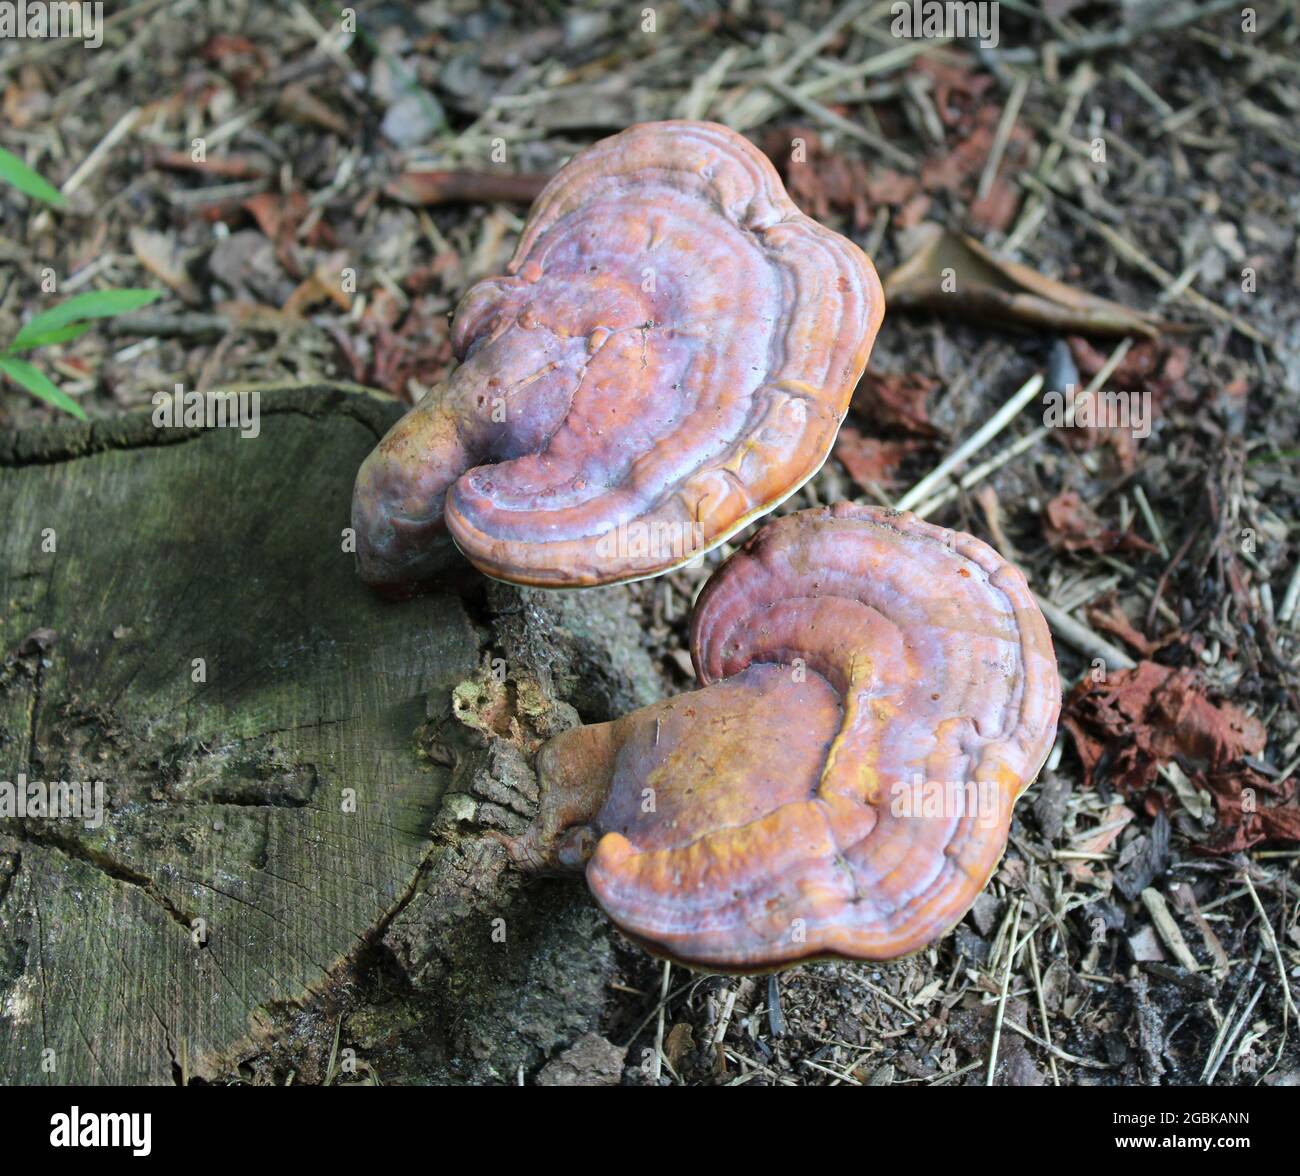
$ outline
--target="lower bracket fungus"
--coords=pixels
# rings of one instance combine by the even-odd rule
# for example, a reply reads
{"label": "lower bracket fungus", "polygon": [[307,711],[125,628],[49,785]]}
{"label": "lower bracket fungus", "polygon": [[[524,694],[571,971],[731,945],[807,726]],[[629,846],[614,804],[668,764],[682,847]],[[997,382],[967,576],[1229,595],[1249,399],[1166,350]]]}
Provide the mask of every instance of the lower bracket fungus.
{"label": "lower bracket fungus", "polygon": [[1006,848],[1013,804],[1037,773],[1054,743],[1061,688],[1049,632],[1021,573],[981,541],[901,513],[846,503],[796,513],[770,523],[718,570],[699,597],[690,640],[700,688],[608,723],[577,728],[554,737],[539,751],[540,810],[531,829],[505,844],[520,865],[535,870],[584,870],[593,895],[614,923],[653,952],[705,970],[764,971],[819,957],[886,960],[916,951],[952,929],[985,886]]}

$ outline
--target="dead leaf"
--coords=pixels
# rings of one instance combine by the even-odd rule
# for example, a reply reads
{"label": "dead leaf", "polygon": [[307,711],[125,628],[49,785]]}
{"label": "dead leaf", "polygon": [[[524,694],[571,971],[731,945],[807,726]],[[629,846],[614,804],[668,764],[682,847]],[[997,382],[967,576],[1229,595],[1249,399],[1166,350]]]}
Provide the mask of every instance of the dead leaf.
{"label": "dead leaf", "polygon": [[1194,770],[1222,771],[1243,756],[1262,752],[1266,737],[1263,725],[1233,705],[1210,703],[1193,670],[1165,667],[1151,661],[1142,661],[1134,669],[1111,672],[1104,682],[1082,679],[1068,697],[1063,722],[1073,737],[1085,770],[1085,782],[1090,784],[1104,752],[1111,752],[1107,777],[1127,791],[1149,787],[1156,782],[1158,763],[1177,758]]}
{"label": "dead leaf", "polygon": [[670,1064],[674,1069],[678,1068],[684,1055],[694,1047],[692,1026],[688,1023],[680,1022],[673,1025],[664,1038],[664,1054]]}
{"label": "dead leaf", "polygon": [[291,314],[301,313],[306,307],[325,300],[332,301],[342,312],[350,310],[352,302],[351,295],[345,291],[342,273],[347,261],[347,254],[341,251],[325,257],[316,265],[312,272],[293,292],[284,304],[284,310]]}
{"label": "dead leaf", "polygon": [[252,87],[264,76],[272,58],[271,53],[244,36],[237,34],[218,33],[210,37],[201,49],[201,56],[234,84],[236,90],[242,92]]}
{"label": "dead leaf", "polygon": [[975,130],[972,134],[926,159],[922,165],[920,176],[923,187],[928,191],[943,191],[958,193],[977,181],[993,143],[993,131],[985,126]]}
{"label": "dead leaf", "polygon": [[[1211,702],[1194,669],[1166,667],[1144,660],[1132,670],[1112,672],[1102,683],[1085,678],[1068,695],[1062,721],[1071,736],[1084,769],[1085,784],[1092,785],[1099,773],[1128,795],[1147,793],[1161,783],[1160,765],[1177,761],[1193,787],[1205,787],[1215,799],[1217,837],[1202,848],[1215,853],[1233,853],[1263,840],[1300,841],[1300,810],[1295,779],[1280,785],[1242,762],[1245,757],[1261,754],[1267,741],[1263,724],[1229,702]],[[1267,795],[1278,797],[1279,803],[1266,806],[1262,802]]]}
{"label": "dead leaf", "polygon": [[1119,605],[1113,593],[1104,600],[1090,605],[1087,609],[1087,618],[1094,627],[1119,638],[1142,656],[1148,656],[1161,647],[1163,643],[1151,641],[1138,631]]}
{"label": "dead leaf", "polygon": [[[1300,842],[1300,782],[1294,777],[1280,787],[1269,777],[1251,768],[1207,774],[1206,783],[1215,800],[1219,835],[1203,848],[1216,855],[1237,853],[1265,841]],[[1277,803],[1266,805],[1262,803],[1263,798],[1270,795],[1277,798]]]}
{"label": "dead leaf", "polygon": [[1000,167],[986,195],[982,197],[977,196],[970,202],[968,213],[971,224],[980,230],[987,231],[1005,232],[1011,225],[1020,206],[1021,192],[1003,173],[1004,168]]}
{"label": "dead leaf", "polygon": [[917,58],[911,68],[930,80],[934,103],[940,118],[947,126],[960,128],[964,121],[979,109],[982,96],[995,82],[991,74],[974,72],[972,60],[970,68],[925,56]]}
{"label": "dead leaf", "polygon": [[137,226],[129,231],[129,240],[135,257],[145,269],[174,291],[189,305],[198,305],[203,301],[203,297],[188,273],[173,239],[164,233],[145,229]]}
{"label": "dead leaf", "polygon": [[292,238],[298,225],[308,210],[308,202],[301,192],[293,192],[287,195],[265,192],[253,196],[243,201],[243,207],[250,213],[265,236],[278,246],[288,239]]}
{"label": "dead leaf", "polygon": [[216,33],[205,42],[200,51],[203,58],[213,64],[222,65],[231,60],[257,57],[261,52],[256,43],[244,36],[238,34]]}
{"label": "dead leaf", "polygon": [[842,426],[836,441],[834,455],[844,466],[852,480],[863,490],[869,490],[873,484],[881,488],[887,488],[895,483],[894,473],[909,454],[923,447],[920,442],[903,440],[883,440],[865,436],[857,429],[850,426]]}
{"label": "dead leaf", "polygon": [[[1064,439],[1074,449],[1089,449],[1105,444],[1113,449],[1123,471],[1130,472],[1137,467],[1138,443],[1148,433],[1170,397],[1186,402],[1195,397],[1185,379],[1190,357],[1189,348],[1164,341],[1143,340],[1131,347],[1107,381],[1107,387],[1075,397],[1075,422],[1087,422],[1087,427],[1064,430]],[[1069,336],[1067,342],[1081,379],[1089,382],[1109,359],[1081,336]],[[1123,404],[1115,399],[1117,391],[1125,398]],[[1123,423],[1126,413],[1130,423]],[[1137,420],[1139,409],[1143,419]]]}
{"label": "dead leaf", "polygon": [[978,230],[1005,232],[1013,220],[1022,200],[1022,190],[1013,177],[1030,165],[1034,136],[1028,128],[1014,120],[1004,141],[999,162],[988,192],[979,197],[977,187],[995,145],[1004,107],[984,97],[991,79],[987,74],[973,75],[962,69],[927,61],[913,68],[930,79],[936,108],[944,125],[955,130],[957,141],[944,144],[921,165],[921,183],[927,192],[947,191],[968,204],[968,221]]}
{"label": "dead leaf", "polygon": [[44,86],[40,72],[31,64],[19,70],[18,79],[9,83],[5,88],[0,108],[6,125],[16,130],[22,130],[48,116],[53,100]]}
{"label": "dead leaf", "polygon": [[[1072,838],[1069,847],[1076,852],[1089,855],[1099,855],[1105,853],[1115,842],[1123,831],[1135,818],[1135,812],[1126,805],[1118,803],[1109,807],[1102,817],[1098,826]],[[1075,880],[1081,882],[1092,882],[1098,875],[1098,863],[1084,859],[1069,860],[1067,870]]]}
{"label": "dead leaf", "polygon": [[302,245],[312,248],[334,248],[338,242],[337,235],[323,218],[316,219],[303,231],[304,225],[312,215],[311,206],[302,191],[294,190],[287,193],[260,193],[243,201],[243,207],[253,218],[262,232],[275,246],[276,259],[285,271],[297,280],[303,277],[306,264],[299,248],[300,234]]}
{"label": "dead leaf", "polygon": [[208,271],[231,291],[234,301],[255,303],[265,306],[282,306],[293,287],[276,255],[273,244],[259,232],[250,228],[236,232],[218,240],[208,257]]}
{"label": "dead leaf", "polygon": [[1046,505],[1044,535],[1054,549],[1074,552],[1085,551],[1108,553],[1119,551],[1156,551],[1155,547],[1130,530],[1122,532],[1107,528],[1099,517],[1082,500],[1077,491],[1069,490],[1057,495]]}
{"label": "dead leaf", "polygon": [[1139,334],[1153,338],[1170,325],[1157,318],[1087,293],[1034,271],[1030,267],[999,257],[968,236],[940,229],[911,257],[887,276],[884,285],[887,303],[894,309],[930,310],[992,323],[1073,333],[1112,335]]}
{"label": "dead leaf", "polygon": [[901,231],[909,230],[922,223],[931,208],[932,198],[924,193],[918,193],[902,206],[894,218],[894,225]]}
{"label": "dead leaf", "polygon": [[[1190,358],[1189,348],[1161,341],[1144,340],[1133,345],[1114,370],[1110,378],[1112,383],[1131,388],[1149,388],[1185,400],[1190,399],[1192,394],[1185,380]],[[1066,339],[1081,376],[1086,379],[1095,375],[1107,362],[1108,356],[1097,350],[1084,338],[1072,336]]]}
{"label": "dead leaf", "polygon": [[309,90],[304,83],[299,82],[286,86],[277,98],[277,111],[287,118],[308,125],[315,125],[342,137],[348,137],[351,132],[350,124],[339,114]]}
{"label": "dead leaf", "polygon": [[[764,138],[764,149],[782,175],[791,198],[817,220],[827,221],[832,210],[851,213],[855,229],[862,230],[871,223],[872,213],[867,193],[869,181],[866,165],[861,159],[844,155],[825,146],[816,130],[802,126],[787,126],[772,129]],[[800,154],[796,159],[791,150],[796,140],[800,146]]]}
{"label": "dead leaf", "polygon": [[881,205],[902,206],[913,200],[919,193],[919,181],[917,177],[878,165],[869,168],[866,179],[866,196],[871,205]]}
{"label": "dead leaf", "polygon": [[928,399],[938,386],[938,382],[917,373],[890,373],[867,370],[853,394],[851,406],[853,412],[878,430],[895,429],[914,436],[930,439],[941,437],[943,433],[930,422],[928,415]]}
{"label": "dead leaf", "polygon": [[403,173],[384,187],[385,194],[403,204],[422,206],[461,203],[515,203],[528,204],[535,200],[550,177],[545,175],[466,171],[414,171]]}
{"label": "dead leaf", "polygon": [[414,301],[399,328],[394,326],[400,312],[386,291],[380,287],[369,301],[358,330],[352,332],[353,344],[364,348],[370,366],[361,382],[382,388],[401,400],[411,400],[413,384],[428,389],[444,379],[454,364],[447,315],[423,309],[421,300]]}
{"label": "dead leaf", "polygon": [[1133,901],[1156,880],[1163,877],[1168,868],[1170,859],[1169,844],[1170,822],[1162,810],[1154,818],[1150,832],[1135,837],[1124,846],[1112,870],[1115,885],[1126,898]]}

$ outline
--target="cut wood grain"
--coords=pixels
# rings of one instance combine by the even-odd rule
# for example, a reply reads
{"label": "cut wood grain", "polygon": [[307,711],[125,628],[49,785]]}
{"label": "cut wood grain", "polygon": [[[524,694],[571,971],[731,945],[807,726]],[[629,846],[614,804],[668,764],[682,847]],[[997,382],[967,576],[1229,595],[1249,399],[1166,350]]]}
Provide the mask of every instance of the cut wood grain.
{"label": "cut wood grain", "polygon": [[[157,431],[147,413],[9,437],[0,446],[2,636],[6,659],[0,691],[0,781],[104,781],[103,824],[46,816],[0,818],[0,1077],[7,1083],[171,1083],[180,1073],[217,1074],[271,1024],[275,1010],[320,989],[362,946],[378,936],[414,893],[432,846],[429,831],[449,770],[415,756],[412,734],[426,719],[427,704],[476,668],[480,640],[459,598],[436,594],[393,608],[360,586],[343,543],[354,470],[401,408],[358,391],[305,386],[262,394],[260,436],[244,439],[234,429]],[[37,629],[54,631],[40,642],[22,642]]]}

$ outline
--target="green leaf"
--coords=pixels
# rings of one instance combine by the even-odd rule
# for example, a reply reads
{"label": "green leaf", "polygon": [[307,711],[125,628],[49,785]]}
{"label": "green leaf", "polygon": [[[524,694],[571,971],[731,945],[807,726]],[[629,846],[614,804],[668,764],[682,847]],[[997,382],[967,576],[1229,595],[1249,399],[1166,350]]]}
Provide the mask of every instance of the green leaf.
{"label": "green leaf", "polygon": [[79,404],[60,389],[42,372],[27,361],[0,355],[0,372],[36,396],[82,420],[88,419],[85,411]]}
{"label": "green leaf", "polygon": [[64,327],[58,328],[34,337],[30,336],[21,343],[16,339],[2,354],[11,354],[21,351],[27,351],[40,347],[70,341],[80,336],[91,329],[91,323],[76,323]]}
{"label": "green leaf", "polygon": [[1300,448],[1281,449],[1271,454],[1262,454],[1248,459],[1246,463],[1248,467],[1283,463],[1300,459]]}
{"label": "green leaf", "polygon": [[59,207],[66,206],[66,200],[60,192],[29,167],[21,159],[0,147],[0,178],[31,197],[35,198]]}
{"label": "green leaf", "polygon": [[25,347],[33,340],[72,323],[92,319],[111,317],[132,311],[156,301],[161,295],[161,291],[138,289],[124,289],[87,292],[76,296],[48,310],[35,315],[19,332],[10,345],[11,350]]}

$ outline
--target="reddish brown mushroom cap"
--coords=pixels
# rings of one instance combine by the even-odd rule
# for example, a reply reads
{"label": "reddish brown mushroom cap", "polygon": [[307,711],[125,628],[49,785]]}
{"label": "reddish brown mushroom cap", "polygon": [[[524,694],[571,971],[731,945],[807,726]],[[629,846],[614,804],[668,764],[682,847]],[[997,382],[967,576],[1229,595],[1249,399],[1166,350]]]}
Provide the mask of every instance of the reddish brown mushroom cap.
{"label": "reddish brown mushroom cap", "polygon": [[507,276],[481,282],[467,293],[456,313],[453,343],[463,365],[392,430],[359,473],[354,505],[361,573],[372,582],[393,583],[434,575],[448,556],[443,527],[475,566],[500,579],[554,587],[610,583],[658,574],[715,545],[787,497],[820,468],[833,442],[883,316],[883,296],[872,264],[856,246],[797,211],[768,159],[737,133],[710,123],[668,122],[637,125],[580,153],[553,178],[534,205]]}
{"label": "reddish brown mushroom cap", "polygon": [[1020,572],[974,537],[943,530],[906,515],[845,503],[773,521],[713,577],[697,605],[691,642],[702,689],[602,726],[569,732],[551,741],[539,759],[543,812],[518,849],[533,864],[577,866],[589,852],[587,883],[613,922],[657,952],[702,967],[759,971],[818,956],[889,959],[915,951],[948,931],[969,908],[1003,855],[1014,801],[1035,777],[1054,740],[1061,695],[1050,635]]}

